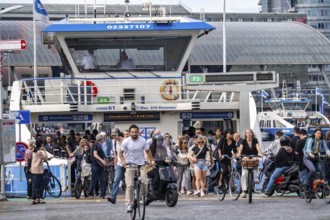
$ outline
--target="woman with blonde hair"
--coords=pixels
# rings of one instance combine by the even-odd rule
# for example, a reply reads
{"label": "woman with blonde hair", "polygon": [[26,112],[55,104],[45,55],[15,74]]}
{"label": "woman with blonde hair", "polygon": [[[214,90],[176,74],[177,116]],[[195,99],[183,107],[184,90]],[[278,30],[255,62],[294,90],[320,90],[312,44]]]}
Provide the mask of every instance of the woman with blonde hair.
{"label": "woman with blonde hair", "polygon": [[[249,128],[245,132],[245,137],[239,147],[237,156],[240,157],[240,155],[245,155],[249,156],[251,155],[258,156],[263,156],[262,152],[257,139],[254,134],[253,130]],[[241,197],[245,198],[247,197],[246,193],[247,189],[248,175],[248,170],[246,169],[242,169],[242,174],[241,178],[242,190],[243,192]],[[243,156],[242,161],[246,160],[250,160],[249,159],[248,157],[244,157]],[[254,172],[254,176],[257,177],[257,171],[255,168]],[[258,158],[252,158],[252,160],[258,160]]]}
{"label": "woman with blonde hair", "polygon": [[206,174],[209,166],[211,165],[210,160],[210,150],[206,143],[205,139],[201,136],[200,135],[197,139],[197,146],[194,146],[191,150],[190,155],[189,153],[189,158],[194,164],[194,172],[196,176],[196,187],[197,189],[195,193],[194,191],[194,195],[200,195],[201,197],[205,196],[204,191],[206,184]]}

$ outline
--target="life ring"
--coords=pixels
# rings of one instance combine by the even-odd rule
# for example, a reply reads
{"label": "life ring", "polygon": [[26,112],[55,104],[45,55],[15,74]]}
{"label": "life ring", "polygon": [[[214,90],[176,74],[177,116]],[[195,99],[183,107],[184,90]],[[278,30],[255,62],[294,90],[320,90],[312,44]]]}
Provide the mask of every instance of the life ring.
{"label": "life ring", "polygon": [[[95,84],[91,81],[87,80],[86,82],[86,86],[92,87],[92,91],[93,91],[92,93],[93,97],[96,97],[98,93],[98,89]],[[83,80],[80,85],[80,86],[84,86],[85,84]]]}
{"label": "life ring", "polygon": [[[175,100],[179,98],[179,84],[177,80],[168,79],[168,80],[163,81],[162,85],[160,87],[160,93],[163,98],[163,99],[168,100]],[[176,91],[175,93],[173,90],[173,86],[175,87]],[[169,85],[169,89],[167,91],[166,89]]]}

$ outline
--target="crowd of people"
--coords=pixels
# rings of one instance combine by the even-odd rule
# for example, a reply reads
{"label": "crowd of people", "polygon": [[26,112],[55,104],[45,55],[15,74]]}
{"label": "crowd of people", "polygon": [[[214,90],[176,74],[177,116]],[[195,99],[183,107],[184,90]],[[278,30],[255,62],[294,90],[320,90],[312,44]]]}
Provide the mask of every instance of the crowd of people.
{"label": "crowd of people", "polygon": [[[207,184],[207,175],[211,175],[217,170],[222,170],[217,187],[221,187],[223,179],[227,177],[230,171],[231,162],[229,158],[233,157],[245,159],[244,155],[265,156],[252,129],[246,129],[244,136],[241,138],[238,132],[228,129],[223,132],[220,128],[206,134],[204,128],[198,128],[190,127],[175,143],[169,133],[163,133],[159,130],[152,131],[148,140],[139,136],[139,129],[137,125],[132,125],[122,133],[119,129],[113,129],[110,133],[86,130],[82,135],[71,130],[68,137],[57,132],[55,136],[47,135],[43,141],[42,135],[36,135],[35,140],[29,143],[30,147],[26,152],[26,175],[28,182],[28,198],[32,198],[32,204],[45,203],[41,199],[43,166],[42,161],[48,158],[46,152],[55,155],[62,151],[69,158],[79,155],[84,155],[87,162],[91,167],[91,183],[88,190],[88,196],[92,199],[97,195],[115,205],[120,182],[125,174],[126,188],[125,201],[128,213],[132,211],[132,193],[136,168],[128,166],[133,164],[142,166],[141,171],[141,178],[145,192],[147,188],[148,171],[145,167],[146,161],[155,167],[155,160],[165,156],[172,157],[174,169],[177,176],[178,193],[203,197],[208,193],[214,192],[214,188]],[[308,187],[316,170],[320,171],[325,176],[325,171],[315,158],[318,153],[324,153],[330,156],[328,144],[324,139],[321,129],[316,129],[311,138],[307,139],[307,133],[305,129],[294,128],[295,135],[291,139],[280,131],[276,133],[275,140],[266,151],[271,151],[275,157],[275,164],[276,168],[265,191],[266,196],[273,185],[276,178],[288,168],[288,162],[294,160],[299,161],[300,179],[304,185]],[[107,164],[108,158],[113,158],[115,167],[115,176],[111,195],[106,195],[106,185],[105,168]],[[241,168],[241,179],[242,191],[241,198],[246,198],[248,171]],[[73,188],[75,180],[76,166],[71,165],[71,185]],[[330,140],[330,131],[325,136]],[[88,157],[92,160],[87,161]],[[157,184],[156,180],[153,184]]]}

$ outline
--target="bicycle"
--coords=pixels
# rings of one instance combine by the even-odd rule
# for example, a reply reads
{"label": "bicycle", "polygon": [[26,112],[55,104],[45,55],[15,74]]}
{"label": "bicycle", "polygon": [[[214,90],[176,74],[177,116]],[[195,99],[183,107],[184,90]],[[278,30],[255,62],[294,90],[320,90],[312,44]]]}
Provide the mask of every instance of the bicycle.
{"label": "bicycle", "polygon": [[80,156],[76,156],[76,158],[78,162],[78,171],[76,179],[74,186],[74,194],[76,199],[78,199],[81,197],[81,193],[83,190],[85,198],[89,197],[88,196],[88,189],[91,182],[91,167],[89,166],[83,167],[82,164],[83,155],[78,155]]}
{"label": "bicycle", "polygon": [[[330,203],[330,187],[328,182],[323,174],[322,176],[318,170],[315,175],[314,181],[312,182],[312,186],[307,187],[309,186],[304,187],[304,195],[305,201],[310,204],[315,194],[315,197],[320,199],[324,199],[325,203],[328,204]],[[319,155],[318,157],[321,163],[322,167],[323,171],[324,169],[324,164],[327,160],[327,155]]]}
{"label": "bicycle", "polygon": [[110,195],[111,195],[113,187],[115,175],[115,169],[114,158],[109,156],[108,156],[106,160],[107,164],[106,165],[106,174],[107,188]]}
{"label": "bicycle", "polygon": [[46,163],[47,167],[44,171],[44,178],[45,188],[43,196],[44,199],[46,196],[46,192],[52,197],[57,198],[61,196],[62,191],[62,187],[60,182],[52,173],[48,162],[51,158],[46,161],[43,161]]}
{"label": "bicycle", "polygon": [[[248,170],[248,180],[247,184],[248,198],[248,202],[251,203],[252,201],[252,192],[253,194],[255,184],[254,179],[254,170],[258,168],[259,164],[259,160],[252,160],[250,159],[259,158],[259,156],[253,155],[245,156],[247,155],[242,155],[240,156],[242,159],[242,168]],[[243,161],[244,156],[245,157],[248,157],[249,160],[247,160]]]}
{"label": "bicycle", "polygon": [[136,214],[138,211],[139,218],[142,220],[144,220],[145,215],[146,203],[146,191],[142,196],[141,193],[142,183],[140,169],[142,166],[143,165],[128,164],[127,163],[126,168],[135,168],[137,169],[135,173],[133,189],[133,202],[132,206],[133,210],[130,214],[131,215],[131,219],[133,220],[136,218]]}
{"label": "bicycle", "polygon": [[219,201],[223,201],[228,190],[232,200],[237,200],[239,197],[241,193],[241,185],[240,174],[237,170],[235,164],[237,162],[235,158],[231,158],[227,155],[223,155],[221,160],[220,161],[224,158],[227,158],[231,160],[231,168],[228,177],[223,180],[222,181],[222,186],[218,186],[217,189],[217,194]]}

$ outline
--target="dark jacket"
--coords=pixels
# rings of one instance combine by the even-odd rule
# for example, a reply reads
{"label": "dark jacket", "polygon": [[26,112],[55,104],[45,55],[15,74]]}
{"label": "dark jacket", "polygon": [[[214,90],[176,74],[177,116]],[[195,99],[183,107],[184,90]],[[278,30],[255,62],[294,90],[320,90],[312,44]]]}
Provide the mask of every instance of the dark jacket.
{"label": "dark jacket", "polygon": [[278,152],[276,155],[275,160],[275,166],[277,167],[281,167],[290,166],[290,163],[288,162],[297,161],[297,157],[293,149],[291,153],[288,153],[286,149],[283,146]]}

